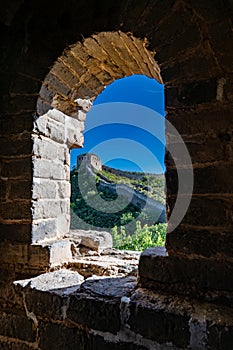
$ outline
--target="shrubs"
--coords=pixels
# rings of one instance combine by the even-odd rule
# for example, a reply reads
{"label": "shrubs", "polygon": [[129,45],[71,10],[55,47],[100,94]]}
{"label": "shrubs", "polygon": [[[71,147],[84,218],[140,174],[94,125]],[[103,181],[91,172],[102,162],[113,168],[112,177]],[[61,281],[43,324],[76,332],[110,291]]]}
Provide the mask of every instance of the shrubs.
{"label": "shrubs", "polygon": [[[159,246],[164,245],[166,232],[166,224],[155,224],[152,212],[144,210],[142,212],[128,201],[124,196],[113,193],[107,188],[101,188],[99,185],[99,177],[94,177],[85,171],[79,170],[78,174],[76,170],[71,172],[71,192],[72,228],[83,229],[93,229],[93,227],[98,229],[108,231],[112,234],[114,247],[120,249],[137,250],[141,251],[148,247]],[[159,188],[162,193],[163,178],[154,176],[157,184],[161,181]],[[94,191],[93,180],[96,187]],[[80,187],[82,183],[82,194]],[[110,174],[113,178],[115,175]],[[114,210],[109,211],[110,208]]]}
{"label": "shrubs", "polygon": [[124,226],[118,227],[114,226],[112,230],[113,244],[114,248],[121,249],[132,250],[136,250],[141,251],[149,247],[159,246],[163,246],[165,244],[166,230],[166,224],[161,223],[150,226],[149,227],[146,223],[143,227],[140,221],[136,221],[136,228],[135,232],[131,235],[127,235],[127,233]]}

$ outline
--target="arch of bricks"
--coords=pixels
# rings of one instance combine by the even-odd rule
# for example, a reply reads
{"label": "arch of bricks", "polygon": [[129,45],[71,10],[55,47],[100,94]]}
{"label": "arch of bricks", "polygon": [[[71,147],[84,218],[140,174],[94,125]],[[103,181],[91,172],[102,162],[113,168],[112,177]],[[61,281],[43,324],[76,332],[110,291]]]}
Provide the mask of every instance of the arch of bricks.
{"label": "arch of bricks", "polygon": [[[232,132],[233,128],[232,107],[233,98],[232,89],[232,5],[229,1],[203,2],[187,0],[172,0],[142,2],[132,1],[107,2],[103,1],[36,1],[30,4],[19,0],[13,0],[2,9],[1,24],[2,35],[0,128],[1,140],[1,185],[0,196],[1,200],[0,237],[1,285],[0,294],[2,320],[8,320],[7,312],[13,308],[22,310],[22,301],[15,293],[11,281],[36,275],[53,266],[58,266],[70,260],[70,243],[64,238],[69,229],[69,148],[82,146],[82,131],[86,113],[95,97],[110,83],[116,79],[133,74],[144,74],[165,84],[167,118],[177,129],[183,138],[191,155],[194,172],[194,187],[191,204],[183,220],[176,230],[168,234],[166,240],[166,252],[158,252],[153,249],[143,253],[140,260],[138,286],[151,290],[193,296],[223,304],[223,307],[232,306],[233,272],[232,206],[233,202],[232,151]],[[166,175],[167,189],[167,216],[171,214],[177,195],[177,170],[168,152],[181,146],[167,133]],[[203,344],[219,344],[216,348],[227,348],[229,332],[221,343],[227,321],[231,332],[233,321],[223,319],[219,329],[209,330],[207,322],[203,327]],[[131,326],[143,336],[153,337],[137,320],[131,319]],[[188,341],[191,347],[201,349],[192,336]],[[35,333],[28,335],[19,334],[18,339],[28,340]],[[185,349],[186,340],[181,345],[174,336],[174,343]],[[185,173],[187,164],[182,159],[181,169]],[[6,331],[7,336],[18,338],[10,332]],[[19,314],[9,321],[13,325]],[[191,326],[198,333],[194,322]],[[136,312],[132,303],[132,313]],[[95,340],[97,344],[102,344],[100,340]]]}
{"label": "arch of bricks", "polygon": [[119,32],[102,32],[75,44],[69,48],[58,58],[45,78],[41,87],[37,104],[37,116],[34,121],[33,146],[33,176],[32,199],[33,203],[32,214],[32,242],[36,243],[53,239],[63,239],[69,231],[70,221],[69,210],[70,206],[69,159],[69,150],[74,147],[82,147],[84,123],[87,111],[91,108],[92,102],[107,85],[116,79],[134,74],[144,74],[161,82],[159,68],[151,53],[147,51],[145,40],[136,39],[131,35]]}

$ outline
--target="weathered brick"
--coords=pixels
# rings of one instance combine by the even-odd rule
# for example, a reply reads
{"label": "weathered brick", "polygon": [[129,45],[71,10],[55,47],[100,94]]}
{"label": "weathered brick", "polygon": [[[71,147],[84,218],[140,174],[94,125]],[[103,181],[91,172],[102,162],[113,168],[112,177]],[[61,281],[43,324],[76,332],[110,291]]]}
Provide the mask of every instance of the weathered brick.
{"label": "weathered brick", "polygon": [[188,2],[189,6],[193,8],[203,19],[205,21],[208,23],[213,23],[217,22],[223,18],[225,18],[226,12],[226,8],[223,3],[218,1],[219,0],[215,0],[210,4],[213,6],[207,6],[200,0],[188,0]]}
{"label": "weathered brick", "polygon": [[173,40],[173,45],[169,44],[168,45],[166,44],[161,47],[159,51],[156,55],[156,59],[162,64],[167,61],[172,60],[175,55],[185,53],[186,51],[196,47],[200,42],[201,38],[201,35],[199,29],[197,25],[193,23],[190,23],[190,24],[186,29],[185,31],[178,34],[177,35]]}
{"label": "weathered brick", "polygon": [[25,224],[21,223],[16,224],[14,223],[8,223],[4,224],[0,224],[0,230],[1,234],[0,237],[0,241],[4,241],[6,240],[14,242],[25,243],[30,243],[31,241],[31,224],[29,223]]}
{"label": "weathered brick", "polygon": [[30,155],[32,151],[32,146],[31,133],[24,133],[22,134],[9,136],[5,136],[0,138],[1,146],[1,156],[14,156],[21,155],[25,156],[26,155]]}
{"label": "weathered brick", "polygon": [[25,131],[31,131],[33,128],[33,115],[30,113],[26,114],[24,114],[15,116],[15,115],[8,116],[4,118],[0,118],[0,134],[4,135],[15,134],[21,133]]}
{"label": "weathered brick", "polygon": [[207,340],[206,342],[210,348],[214,350],[223,349],[229,350],[232,348],[233,340],[233,329],[232,325],[227,326],[223,325],[213,324],[210,320],[207,324]]}
{"label": "weathered brick", "polygon": [[4,200],[6,199],[7,193],[7,182],[0,179],[0,198]]}
{"label": "weathered brick", "polygon": [[74,70],[77,75],[77,76],[81,77],[87,70],[84,66],[84,65],[79,62],[73,55],[67,52],[67,54],[62,57],[61,61],[65,63],[66,66],[68,66]]}
{"label": "weathered brick", "polygon": [[31,179],[31,169],[32,161],[31,157],[29,158],[16,158],[8,160],[3,160],[2,163],[2,169],[1,176],[4,178],[10,178]]}
{"label": "weathered brick", "polygon": [[[222,193],[233,193],[233,180],[232,173],[233,169],[232,166],[227,163],[223,165],[219,165],[207,166],[204,168],[197,168],[193,169],[194,175],[194,183],[193,194]],[[178,190],[178,179],[176,170],[167,169],[166,175],[167,191],[168,194],[176,194]],[[183,179],[187,179],[187,183],[182,182],[182,189],[179,189],[180,192],[184,194],[188,192],[188,180],[191,172],[187,169],[180,169],[179,171]]]}
{"label": "weathered brick", "polygon": [[148,280],[148,287],[157,289],[159,285],[155,283],[163,284],[165,289],[173,288],[178,292],[184,294],[189,294],[195,296],[195,292],[203,293],[208,290],[224,290],[229,292],[233,290],[233,273],[232,275],[233,265],[231,262],[223,260],[216,260],[204,258],[187,258],[171,255],[167,257],[165,252],[162,252],[155,248],[150,248],[141,253],[139,264],[139,275],[142,279],[140,285],[145,287]]}
{"label": "weathered brick", "polygon": [[30,93],[34,92],[36,93],[38,92],[40,88],[41,82],[39,79],[33,79],[32,77],[23,75],[21,74],[16,74],[14,82],[11,87],[11,92],[16,93],[22,93],[22,92],[26,93]]}
{"label": "weathered brick", "polygon": [[60,143],[64,143],[65,141],[65,129],[62,124],[58,122],[51,118],[46,114],[36,119],[34,128],[36,133],[41,134],[55,141]]}
{"label": "weathered brick", "polygon": [[56,181],[51,180],[34,178],[32,190],[32,198],[35,199],[43,199],[45,198],[50,199],[54,199],[57,197],[57,193],[58,194]]}
{"label": "weathered brick", "polygon": [[54,218],[64,214],[69,214],[69,199],[52,200],[42,199],[38,199],[37,201],[33,202],[33,218],[36,219],[40,219],[44,218],[45,219],[50,218]]}
{"label": "weathered brick", "polygon": [[71,90],[73,86],[79,83],[79,81],[78,77],[75,76],[72,71],[61,62],[57,61],[51,70],[51,72],[55,74],[61,81],[65,82],[66,85],[70,87]]}
{"label": "weathered brick", "polygon": [[204,108],[201,106],[196,106],[192,109],[188,108],[185,108],[181,110],[168,110],[167,118],[170,123],[176,128],[181,135],[193,135],[197,134],[204,135],[217,135],[221,132],[226,132],[229,130],[233,130],[233,126],[232,109],[230,104],[225,104],[221,106],[218,104],[209,104]]}
{"label": "weathered brick", "polygon": [[40,138],[36,135],[34,135],[33,140],[34,141],[33,146],[33,154],[39,158],[43,158],[52,160],[56,159],[58,155],[58,151],[60,147],[60,145],[58,145],[53,141],[49,139],[45,138]]}
{"label": "weathered brick", "polygon": [[24,315],[8,314],[4,313],[6,312],[0,312],[0,323],[1,335],[7,336],[8,337],[17,338],[22,340],[26,340],[30,342],[34,342],[36,335],[36,331],[34,327],[33,326],[32,320],[30,320],[26,317]]}
{"label": "weathered brick", "polygon": [[69,178],[69,167],[65,165],[60,163],[56,163],[49,160],[41,159],[33,159],[33,173],[34,177],[42,178],[46,179],[63,180],[68,180]]}
{"label": "weathered brick", "polygon": [[180,253],[185,254],[195,254],[204,256],[208,257],[221,256],[224,258],[224,256],[233,257],[233,236],[231,231],[229,232],[225,231],[223,228],[216,230],[209,228],[205,229],[204,226],[202,229],[193,227],[191,228],[181,225],[171,233],[167,233],[166,240],[166,247],[169,253],[175,255]]}
{"label": "weathered brick", "polygon": [[174,345],[180,348],[184,348],[188,346],[190,338],[189,322],[189,318],[183,314],[176,313],[173,311],[169,312],[169,309],[167,310],[160,306],[155,304],[146,305],[142,303],[132,301],[130,304],[130,314],[128,322],[131,330],[140,335],[148,339],[154,340],[159,343],[165,343],[169,342]]}
{"label": "weathered brick", "polygon": [[29,200],[13,200],[9,202],[5,202],[0,203],[0,205],[1,211],[0,209],[2,219],[7,220],[30,220],[31,218],[31,201]]}
{"label": "weathered brick", "polygon": [[23,342],[13,341],[11,338],[10,340],[4,339],[0,339],[0,347],[5,350],[31,350],[35,349],[34,344],[27,344],[29,343],[25,341],[25,343]]}
{"label": "weathered brick", "polygon": [[82,324],[89,328],[104,331],[111,332],[115,334],[119,331],[120,327],[120,301],[116,299],[108,300],[84,294],[79,293],[78,295],[71,297],[70,304],[67,314],[68,318],[73,322],[78,324]]}
{"label": "weathered brick", "polygon": [[24,181],[16,180],[18,181],[10,182],[9,183],[10,188],[9,195],[9,199],[31,199],[31,195],[32,187],[31,181]]}
{"label": "weathered brick", "polygon": [[[221,199],[202,197],[198,197],[192,196],[191,202],[186,213],[184,218],[182,220],[182,224],[185,224],[201,226],[217,226],[221,227],[232,223],[228,219],[229,213],[231,210],[232,205],[230,201],[226,199]],[[169,208],[169,213],[171,213],[176,201],[176,199],[172,197],[168,196],[167,201]]]}
{"label": "weathered brick", "polygon": [[211,38],[211,42],[215,51],[215,54],[219,57],[221,61],[221,65],[227,73],[228,72],[233,72],[233,63],[231,58],[233,53],[232,42],[233,39],[232,34],[232,24],[230,20],[225,20],[218,23],[215,23],[211,28],[210,34]]}
{"label": "weathered brick", "polygon": [[65,96],[69,94],[70,88],[63,83],[63,82],[59,80],[60,79],[50,72],[46,77],[44,82],[46,85],[47,83],[50,88],[50,90],[55,91],[53,92],[59,93]]}
{"label": "weathered brick", "polygon": [[49,219],[45,220],[33,220],[33,223],[31,229],[31,234],[33,242],[37,242],[44,239],[49,239],[57,237],[57,220],[55,219]]}
{"label": "weathered brick", "polygon": [[88,347],[88,338],[85,330],[80,330],[76,327],[63,327],[65,326],[49,323],[41,323],[39,329],[39,333],[40,337],[39,346],[41,350],[50,350],[54,349],[54,344],[56,344],[56,350],[62,350],[66,349],[69,350],[86,350]]}
{"label": "weathered brick", "polygon": [[208,79],[210,80],[198,81],[193,81],[192,83],[184,84],[177,86],[175,85],[170,87],[166,87],[166,95],[165,93],[166,101],[166,106],[169,107],[194,106],[193,105],[205,103],[209,102],[213,102],[216,100],[217,90],[217,79]]}
{"label": "weathered brick", "polygon": [[[206,52],[202,52],[199,47],[197,52],[191,56],[174,65],[173,61],[171,64],[167,63],[161,66],[161,73],[165,82],[169,83],[172,82],[177,83],[180,81],[195,80],[208,79],[219,74],[219,68],[215,60],[214,56],[207,55]],[[199,88],[203,94],[198,96],[198,92],[191,92],[190,100],[194,98],[199,103],[199,99],[206,98],[208,99],[211,98],[211,94],[205,89],[204,85],[199,83]],[[187,101],[189,97],[190,91],[190,87],[183,92],[181,97],[185,105],[187,102],[190,104],[191,101]],[[210,89],[214,91],[214,85],[213,83],[209,85]],[[199,68],[198,73],[196,69],[197,65]],[[205,102],[205,100],[202,101]]]}
{"label": "weathered brick", "polygon": [[[23,95],[19,94],[20,95],[15,95],[10,98],[8,103],[5,105],[4,112],[8,113],[9,114],[18,114],[19,112],[24,113],[30,112],[32,114],[35,112],[36,108],[37,96],[39,95],[35,94],[30,94],[32,95],[27,94]],[[19,107],[20,105],[20,109]]]}
{"label": "weathered brick", "polygon": [[[227,138],[227,134],[221,134],[219,137],[205,138],[205,134],[201,137],[199,134],[195,139],[191,140],[185,140],[185,145],[190,156],[192,164],[208,163],[220,161],[227,161],[229,158],[229,148]],[[172,142],[167,145],[167,150],[170,155],[165,161],[171,161],[171,154],[173,154],[176,162],[177,166],[189,164],[189,158],[185,152],[184,154],[184,145],[181,143],[172,143]],[[231,138],[229,134],[228,135]]]}

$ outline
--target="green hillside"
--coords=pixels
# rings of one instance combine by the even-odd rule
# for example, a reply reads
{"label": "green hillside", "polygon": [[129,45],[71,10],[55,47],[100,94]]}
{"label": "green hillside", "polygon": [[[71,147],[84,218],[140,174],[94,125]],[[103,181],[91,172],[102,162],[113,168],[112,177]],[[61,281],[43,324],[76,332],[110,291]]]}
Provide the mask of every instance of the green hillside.
{"label": "green hillside", "polygon": [[[145,195],[165,205],[165,179],[164,174],[145,174],[138,172],[126,172],[120,171],[121,174],[115,174],[111,172],[111,168],[103,166],[103,170],[96,175],[102,175],[111,182],[115,183],[119,183],[126,184]],[[114,169],[115,172],[119,171]]]}
{"label": "green hillside", "polygon": [[112,234],[115,248],[124,249],[142,250],[149,246],[163,245],[165,237],[165,223],[154,222],[154,217],[150,211],[146,211],[128,202],[124,195],[114,193],[109,186],[116,184],[121,184],[126,185],[140,193],[149,197],[163,204],[165,203],[164,186],[164,175],[148,174],[124,172],[106,167],[100,172],[95,172],[94,176],[86,169],[76,169],[71,172],[71,229],[94,229],[108,231]]}

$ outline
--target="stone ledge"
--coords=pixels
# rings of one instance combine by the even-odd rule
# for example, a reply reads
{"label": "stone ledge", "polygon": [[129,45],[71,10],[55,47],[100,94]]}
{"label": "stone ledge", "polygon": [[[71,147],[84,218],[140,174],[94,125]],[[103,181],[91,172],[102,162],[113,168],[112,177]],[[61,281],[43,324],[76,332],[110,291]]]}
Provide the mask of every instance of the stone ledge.
{"label": "stone ledge", "polygon": [[[78,338],[85,339],[85,334],[91,336],[88,349],[98,349],[101,343],[101,350],[110,348],[118,350],[137,349],[143,350],[148,349],[231,349],[233,341],[233,322],[232,309],[212,303],[200,301],[183,296],[177,296],[167,293],[156,293],[146,289],[136,288],[136,277],[110,278],[97,278],[87,279],[83,284],[79,274],[68,270],[61,270],[46,274],[27,280],[15,282],[16,292],[24,298],[26,315],[35,322],[35,327],[39,329],[41,345],[47,339],[53,338],[41,335],[52,329],[62,331],[61,340],[64,344],[66,337],[69,344],[76,343]],[[87,345],[83,345],[83,349],[87,349]],[[46,345],[43,345],[42,349],[46,349]]]}
{"label": "stone ledge", "polygon": [[141,254],[139,264],[139,286],[149,288],[153,290],[163,290],[192,296],[193,297],[199,297],[211,300],[227,302],[228,304],[233,305],[233,263],[228,261],[204,258],[188,258],[176,256],[170,256],[166,255],[165,248],[148,248]]}

